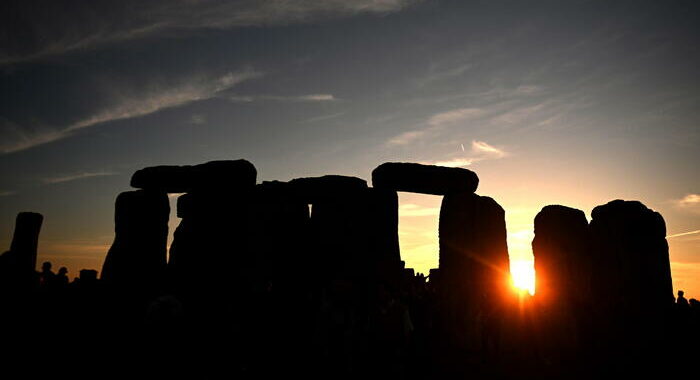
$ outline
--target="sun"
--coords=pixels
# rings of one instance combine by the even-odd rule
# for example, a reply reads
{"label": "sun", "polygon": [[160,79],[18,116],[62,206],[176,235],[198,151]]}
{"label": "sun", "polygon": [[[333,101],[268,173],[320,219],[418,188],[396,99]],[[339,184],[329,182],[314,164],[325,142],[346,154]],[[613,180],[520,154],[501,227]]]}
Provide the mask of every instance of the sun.
{"label": "sun", "polygon": [[534,295],[535,291],[535,273],[533,263],[532,261],[519,260],[515,260],[510,263],[511,278],[513,287],[519,292],[527,292],[531,295]]}

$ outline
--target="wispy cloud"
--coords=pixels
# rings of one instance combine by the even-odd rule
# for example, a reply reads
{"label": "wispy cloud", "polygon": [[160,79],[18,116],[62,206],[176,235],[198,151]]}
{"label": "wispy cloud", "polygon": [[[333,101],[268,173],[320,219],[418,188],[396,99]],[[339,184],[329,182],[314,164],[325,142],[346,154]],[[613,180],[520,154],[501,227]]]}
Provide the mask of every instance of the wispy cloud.
{"label": "wispy cloud", "polygon": [[468,120],[479,116],[483,114],[482,110],[478,108],[461,108],[439,113],[434,115],[429,118],[427,124],[433,127],[441,126],[441,125],[459,122]]}
{"label": "wispy cloud", "polygon": [[473,140],[472,143],[472,152],[480,155],[484,157],[495,158],[500,158],[506,156],[506,152],[503,150],[495,147],[483,141]]}
{"label": "wispy cloud", "polygon": [[460,122],[464,122],[478,117],[483,114],[483,110],[476,108],[460,108],[434,114],[427,119],[424,126],[414,130],[404,132],[389,139],[386,144],[389,146],[394,146],[407,145],[415,142],[423,138],[434,134],[440,131],[443,127]]}
{"label": "wispy cloud", "polygon": [[99,171],[101,172],[86,172],[64,176],[47,178],[42,181],[46,184],[55,184],[67,182],[89,178],[106,176],[110,176],[120,174],[115,172]]}
{"label": "wispy cloud", "polygon": [[439,215],[440,209],[433,207],[425,207],[420,205],[414,204],[404,204],[399,207],[399,217],[414,217],[431,216],[435,216]]}
{"label": "wispy cloud", "polygon": [[322,121],[324,121],[337,118],[341,116],[345,115],[346,112],[338,112],[336,113],[335,113],[323,115],[313,117],[300,121],[303,123],[312,123]]}
{"label": "wispy cloud", "polygon": [[691,193],[687,195],[680,199],[674,200],[673,202],[677,208],[688,211],[696,213],[700,213],[700,194]]}
{"label": "wispy cloud", "polygon": [[[462,167],[471,165],[476,162],[492,159],[499,159],[507,156],[508,154],[504,149],[495,147],[483,141],[472,140],[470,152],[458,155],[444,160],[425,161],[422,163],[426,164],[450,167]],[[459,146],[463,149],[463,144]]]}
{"label": "wispy cloud", "polygon": [[236,102],[242,102],[244,103],[258,101],[270,101],[293,102],[325,102],[339,100],[331,94],[307,94],[309,95],[285,96],[265,95],[247,96],[233,95],[228,97],[229,100]]}
{"label": "wispy cloud", "polygon": [[218,77],[196,76],[175,84],[163,85],[148,85],[143,88],[135,88],[119,91],[115,90],[108,105],[69,125],[61,127],[45,128],[24,128],[8,121],[4,121],[1,129],[3,140],[0,144],[0,153],[12,153],[65,138],[82,129],[108,122],[144,116],[166,109],[180,106],[193,102],[212,98],[244,81],[262,76],[262,73],[251,70],[245,70],[238,72],[230,72]]}
{"label": "wispy cloud", "polygon": [[391,146],[402,145],[406,145],[411,143],[423,137],[427,132],[424,130],[413,130],[415,131],[410,131],[402,133],[392,138],[387,141],[387,145]]}
{"label": "wispy cloud", "polygon": [[200,114],[192,114],[190,118],[190,122],[191,124],[200,125],[206,123],[207,120],[206,115]]}
{"label": "wispy cloud", "polygon": [[310,0],[298,1],[276,0],[236,1],[217,0],[203,1],[181,0],[158,0],[145,2],[133,0],[126,0],[117,2],[89,2],[80,7],[66,7],[62,1],[45,1],[42,5],[44,12],[35,12],[36,3],[18,4],[13,12],[7,12],[9,17],[15,16],[13,22],[0,23],[0,34],[13,34],[11,28],[19,25],[26,35],[34,37],[22,46],[0,50],[0,64],[9,64],[39,59],[63,54],[81,49],[87,49],[120,42],[155,36],[176,30],[181,33],[201,29],[226,29],[238,27],[265,25],[269,26],[305,23],[323,19],[352,16],[359,14],[379,14],[399,11],[417,0]]}

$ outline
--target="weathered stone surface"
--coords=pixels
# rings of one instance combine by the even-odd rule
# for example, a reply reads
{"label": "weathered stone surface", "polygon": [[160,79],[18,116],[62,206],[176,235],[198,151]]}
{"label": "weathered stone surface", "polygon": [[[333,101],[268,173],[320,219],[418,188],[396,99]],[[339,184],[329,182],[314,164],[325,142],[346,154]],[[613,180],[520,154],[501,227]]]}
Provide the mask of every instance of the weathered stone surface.
{"label": "weathered stone surface", "polygon": [[182,193],[194,191],[227,191],[253,187],[256,182],[257,171],[250,162],[242,159],[236,160],[213,161],[193,166],[161,166],[149,167],[136,171],[130,180],[132,187],[171,193]]}
{"label": "weathered stone surface", "polygon": [[312,204],[311,224],[312,232],[311,237],[314,257],[315,271],[329,277],[357,277],[374,280],[383,275],[391,277],[388,281],[398,281],[400,274],[400,259],[398,239],[398,197],[396,192],[385,190],[367,188],[340,198],[320,201]]}
{"label": "weathered stone surface", "polygon": [[550,205],[543,208],[537,215],[534,222],[535,234],[532,244],[535,263],[535,269],[538,276],[536,283],[536,296],[546,303],[559,303],[560,301],[576,299],[577,302],[591,302],[590,283],[593,276],[590,249],[590,239],[587,220],[583,211],[560,205]]}
{"label": "weathered stone surface", "polygon": [[594,305],[590,287],[595,274],[593,270],[588,223],[583,211],[559,205],[551,205],[543,208],[534,219],[535,235],[532,244],[537,277],[535,298],[538,304],[536,323],[541,335],[539,339],[540,349],[553,359],[562,353],[581,348],[591,334],[588,322],[591,318],[590,312]]}
{"label": "weathered stone surface", "polygon": [[361,192],[367,189],[367,182],[362,179],[354,177],[337,175],[326,175],[319,177],[297,178],[288,182],[292,192],[298,197],[305,202],[311,204],[332,199],[337,199],[350,196],[355,193]]}
{"label": "weathered stone surface", "polygon": [[145,190],[122,192],[117,198],[115,205],[115,238],[105,260],[101,275],[101,279],[117,288],[134,290],[139,289],[145,292],[153,291],[163,279],[166,262],[166,250],[168,231],[168,219],[170,210],[168,198],[165,193]]}
{"label": "weathered stone surface", "polygon": [[176,292],[190,296],[212,297],[216,294],[223,294],[235,287],[248,270],[254,259],[249,252],[253,199],[251,191],[221,194],[199,191],[182,195],[178,199],[178,214],[183,218],[175,231],[168,263],[168,279]]}
{"label": "weathered stone surface", "polygon": [[665,222],[660,214],[649,209],[638,201],[615,200],[593,209],[590,226],[593,245],[592,253],[595,276],[592,288],[596,306],[595,311],[596,331],[600,331],[600,339],[605,339],[613,350],[626,350],[631,347],[656,345],[664,337],[668,323],[668,318],[674,302],[668,246],[665,237],[666,233]]}
{"label": "weathered stone surface", "polygon": [[274,181],[257,185],[253,200],[251,220],[251,242],[252,254],[256,259],[255,268],[258,273],[258,277],[263,278],[273,283],[273,286],[282,286],[299,285],[294,283],[304,276],[307,269],[309,256],[308,251],[308,231],[310,216],[308,204],[300,200],[287,183]]}
{"label": "weathered stone surface", "polygon": [[446,339],[473,349],[478,349],[480,342],[500,339],[497,333],[511,293],[505,214],[503,208],[491,198],[481,196],[468,192],[447,194],[442,201],[439,223],[439,239],[440,255],[439,260],[440,276],[437,289],[444,304],[441,307],[444,314],[441,328],[445,329]]}
{"label": "weathered stone surface", "polygon": [[0,256],[0,281],[10,286],[16,286],[25,289],[33,284],[36,263],[39,233],[43,222],[43,217],[41,214],[32,212],[22,212],[17,215],[14,234],[9,251]]}
{"label": "weathered stone surface", "polygon": [[597,275],[594,291],[600,302],[627,308],[631,311],[651,310],[670,307],[674,300],[672,288],[670,265],[665,223],[662,216],[637,201],[615,200],[593,209],[590,227],[595,248],[594,263]]}
{"label": "weathered stone surface", "polygon": [[477,174],[467,169],[418,164],[416,163],[384,163],[372,171],[372,181],[373,187],[398,191],[442,195],[464,192],[473,192],[477,189],[479,181]]}
{"label": "weathered stone surface", "polygon": [[505,213],[502,207],[491,198],[465,192],[445,196],[442,201],[439,224],[440,255],[439,264],[442,275],[447,276],[454,274],[465,277],[465,285],[477,292],[488,292],[502,289],[508,283],[509,261],[506,237]]}

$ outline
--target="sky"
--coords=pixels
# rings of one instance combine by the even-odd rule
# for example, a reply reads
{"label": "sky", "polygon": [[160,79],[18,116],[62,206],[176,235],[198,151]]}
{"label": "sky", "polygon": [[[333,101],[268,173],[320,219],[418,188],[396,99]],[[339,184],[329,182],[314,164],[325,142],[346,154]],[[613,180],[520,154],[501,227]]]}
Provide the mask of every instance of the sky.
{"label": "sky", "polygon": [[[509,251],[513,262],[532,261],[533,218],[544,205],[560,204],[584,210],[589,219],[592,208],[614,199],[639,200],[665,217],[675,289],[700,299],[700,76],[700,3],[696,1],[603,1],[279,0],[47,1],[5,1],[0,7],[0,251],[9,246],[17,212],[36,211],[45,216],[39,247],[39,263],[48,260],[76,275],[80,268],[99,269],[113,238],[113,204],[118,193],[129,190],[129,179],[134,170],[153,165],[193,164],[220,159],[248,159],[258,168],[258,181],[335,174],[350,175],[370,180],[372,168],[390,160],[465,167],[479,174],[478,194],[492,197],[506,209]],[[400,235],[402,258],[421,273],[437,266],[437,225],[440,197],[400,192]],[[171,230],[179,223],[172,210]]]}

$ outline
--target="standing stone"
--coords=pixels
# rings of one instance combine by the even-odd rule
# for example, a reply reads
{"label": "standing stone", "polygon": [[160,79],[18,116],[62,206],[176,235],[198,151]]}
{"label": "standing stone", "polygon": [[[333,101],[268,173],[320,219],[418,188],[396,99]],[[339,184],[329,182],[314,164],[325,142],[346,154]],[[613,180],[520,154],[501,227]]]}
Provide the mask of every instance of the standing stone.
{"label": "standing stone", "polygon": [[358,178],[339,176],[324,176],[313,178],[301,178],[290,181],[296,192],[306,201],[312,205],[311,219],[312,263],[313,271],[327,280],[340,277],[357,279],[361,281],[375,282],[381,279],[396,282],[400,281],[400,257],[398,239],[398,195],[392,190],[368,188],[365,181]]}
{"label": "standing stone", "polygon": [[594,305],[590,288],[594,274],[591,260],[589,228],[584,212],[580,210],[558,205],[551,205],[543,208],[537,215],[534,222],[535,234],[532,244],[537,277],[535,298],[538,305],[537,331],[540,350],[552,360],[556,360],[560,355],[582,347],[590,333],[589,322],[591,309]]}
{"label": "standing stone", "polygon": [[[160,176],[158,167],[152,168],[149,173],[136,173],[132,179],[132,186],[144,186],[163,187],[170,191],[188,191],[177,199],[177,213],[182,219],[174,234],[168,265],[168,279],[174,291],[186,301],[196,299],[200,302],[219,302],[211,300],[232,291],[240,291],[247,286],[247,279],[254,274],[254,267],[257,259],[251,250],[252,217],[254,213],[254,194],[257,172],[254,166],[246,160],[215,161],[184,168],[181,172],[181,177]],[[172,169],[163,169],[162,173],[172,173]],[[150,182],[149,178],[157,178],[157,182]]]}
{"label": "standing stone", "polygon": [[666,239],[666,229],[664,219],[659,213],[649,209],[638,201],[615,200],[593,209],[590,227],[594,246],[592,250],[596,275],[592,290],[600,312],[599,318],[606,327],[604,331],[609,332],[625,342],[631,343],[639,339],[657,339],[663,332],[663,326],[666,317],[674,302],[668,246]]}
{"label": "standing stone", "polygon": [[0,278],[4,285],[18,287],[25,289],[32,286],[35,279],[35,272],[39,234],[43,220],[43,216],[39,213],[27,212],[22,212],[17,215],[14,234],[11,244],[10,251],[4,253],[0,258]]}
{"label": "standing stone", "polygon": [[184,194],[178,198],[178,216],[183,218],[174,233],[168,264],[168,278],[176,293],[187,298],[208,298],[223,294],[232,289],[238,288],[251,269],[254,258],[249,250],[250,218],[252,210],[252,187],[246,191],[240,190],[228,193],[219,193],[202,191]]}
{"label": "standing stone", "polygon": [[534,222],[535,234],[532,245],[537,276],[536,283],[536,297],[546,303],[559,304],[564,301],[575,300],[579,303],[586,302],[591,303],[590,287],[592,272],[588,225],[584,211],[559,205],[551,205],[543,208],[537,215]]}
{"label": "standing stone", "polygon": [[509,262],[505,221],[505,210],[492,198],[469,193],[458,193],[445,196],[442,202],[439,223],[439,244],[440,248],[439,267],[443,276],[459,277],[468,291],[477,294],[497,294],[509,284]]}
{"label": "standing stone", "polygon": [[166,250],[168,231],[168,220],[170,209],[167,195],[162,192],[140,190],[121,193],[117,198],[115,206],[115,238],[105,260],[100,278],[118,290],[143,292],[144,296],[156,290],[161,285],[166,265]]}
{"label": "standing stone", "polygon": [[444,326],[455,341],[474,347],[481,341],[496,337],[485,336],[497,330],[510,292],[509,261],[504,209],[491,198],[467,192],[446,195],[442,202],[439,221],[440,271],[440,292],[446,304],[445,309],[448,313]]}
{"label": "standing stone", "polygon": [[288,288],[301,282],[304,278],[308,263],[304,260],[308,257],[308,248],[307,241],[310,216],[308,204],[299,198],[288,182],[265,182],[256,186],[253,203],[254,212],[251,219],[252,227],[250,237],[252,241],[251,245],[256,259],[256,269],[260,276],[273,283],[274,288]]}
{"label": "standing stone", "polygon": [[372,179],[373,187],[392,190],[439,195],[444,195],[452,193],[469,192],[473,193],[477,189],[479,181],[478,176],[473,172],[467,169],[436,166],[413,163],[384,163],[372,171]]}

